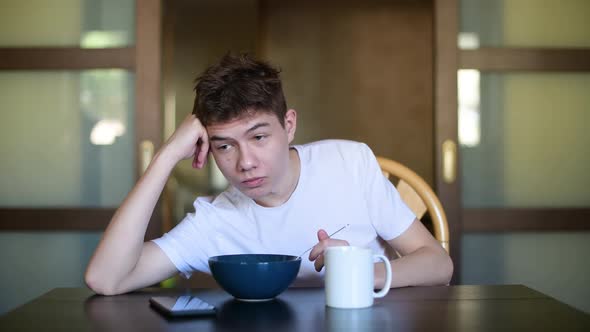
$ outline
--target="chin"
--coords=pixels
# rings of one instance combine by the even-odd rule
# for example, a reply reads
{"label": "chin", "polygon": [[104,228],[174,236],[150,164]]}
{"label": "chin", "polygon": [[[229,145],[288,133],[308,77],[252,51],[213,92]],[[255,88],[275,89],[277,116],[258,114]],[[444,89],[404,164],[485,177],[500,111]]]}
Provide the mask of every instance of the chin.
{"label": "chin", "polygon": [[249,188],[245,188],[240,190],[241,192],[250,198],[256,200],[263,198],[269,194],[267,191],[262,188],[255,188],[251,189]]}

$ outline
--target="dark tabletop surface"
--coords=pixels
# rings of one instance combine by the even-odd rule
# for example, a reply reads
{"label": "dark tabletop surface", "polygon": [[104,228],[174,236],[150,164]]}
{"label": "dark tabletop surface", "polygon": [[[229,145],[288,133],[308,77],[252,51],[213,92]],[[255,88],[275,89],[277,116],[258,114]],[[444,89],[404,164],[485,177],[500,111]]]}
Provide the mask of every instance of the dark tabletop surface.
{"label": "dark tabletop surface", "polygon": [[[239,331],[420,331],[590,331],[590,315],[573,308],[541,293],[521,285],[498,285],[488,286],[411,287],[391,290],[385,298],[376,299],[374,307],[366,309],[333,309],[325,306],[324,288],[291,288],[272,301],[259,303],[247,303],[234,300],[222,290],[210,290],[146,289],[130,294],[107,297],[94,295],[90,290],[82,288],[63,288],[55,289],[24,305],[0,317],[0,331],[53,331],[57,330],[76,331]],[[177,295],[182,294],[195,295],[216,306],[218,311],[216,316],[201,318],[167,319],[149,306],[149,298],[158,295]]]}

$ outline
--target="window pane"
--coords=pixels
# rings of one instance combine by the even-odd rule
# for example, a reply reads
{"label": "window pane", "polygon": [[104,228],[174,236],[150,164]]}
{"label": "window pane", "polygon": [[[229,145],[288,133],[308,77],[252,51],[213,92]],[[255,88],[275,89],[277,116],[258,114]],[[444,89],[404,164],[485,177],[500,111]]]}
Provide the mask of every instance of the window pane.
{"label": "window pane", "polygon": [[[588,173],[590,137],[588,126],[590,122],[590,95],[588,89],[590,82],[590,74],[550,73],[516,73],[512,74],[481,73],[478,81],[461,79],[466,76],[460,70],[459,77],[460,103],[459,120],[467,132],[459,135],[461,139],[462,185],[464,207],[532,207],[541,206],[564,207],[590,207],[590,171]],[[464,90],[480,92],[478,98],[465,98],[461,95]],[[477,139],[471,139],[470,132],[478,132]],[[473,81],[480,85],[473,90]],[[478,121],[472,121],[474,113]],[[480,101],[474,105],[473,100]]]}
{"label": "window pane", "polygon": [[119,47],[134,44],[134,32],[135,0],[3,0],[0,3],[0,47],[22,47],[77,46],[88,48]]}
{"label": "window pane", "polygon": [[590,21],[588,17],[590,10],[590,1],[586,0],[460,0],[460,25],[459,46],[464,49],[474,48],[486,46],[495,47],[590,47]]}
{"label": "window pane", "polygon": [[120,69],[73,72],[40,72],[18,71],[0,72],[0,149],[2,156],[0,167],[0,206],[82,206],[113,207],[118,205],[132,186],[135,175],[134,171],[133,96],[134,86],[132,74]]}

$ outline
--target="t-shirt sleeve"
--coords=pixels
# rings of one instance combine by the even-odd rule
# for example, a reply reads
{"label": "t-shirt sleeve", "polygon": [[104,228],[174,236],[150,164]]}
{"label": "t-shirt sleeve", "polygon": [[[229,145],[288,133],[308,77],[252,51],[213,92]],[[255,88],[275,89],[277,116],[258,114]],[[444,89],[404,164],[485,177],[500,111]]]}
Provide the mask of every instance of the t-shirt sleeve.
{"label": "t-shirt sleeve", "polygon": [[375,156],[368,146],[363,144],[362,154],[361,158],[362,162],[361,172],[364,183],[364,193],[371,221],[379,236],[385,240],[390,240],[397,237],[407,230],[416,217],[409,207],[403,201],[399,193],[392,183],[383,175]]}
{"label": "t-shirt sleeve", "polygon": [[209,273],[208,261],[208,257],[204,248],[208,247],[208,238],[206,235],[207,231],[204,226],[204,216],[200,213],[197,200],[195,203],[196,213],[190,213],[177,225],[173,229],[166,233],[161,237],[152,241],[161,248],[177,269],[184,277],[189,278],[194,270]]}

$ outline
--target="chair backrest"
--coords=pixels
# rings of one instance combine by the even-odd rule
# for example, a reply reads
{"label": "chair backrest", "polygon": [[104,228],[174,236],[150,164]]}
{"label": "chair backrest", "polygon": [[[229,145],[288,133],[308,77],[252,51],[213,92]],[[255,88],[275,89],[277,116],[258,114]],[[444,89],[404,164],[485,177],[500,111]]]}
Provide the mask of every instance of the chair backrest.
{"label": "chair backrest", "polygon": [[399,179],[396,187],[402,199],[420,220],[427,212],[432,219],[434,236],[441,244],[446,251],[449,252],[449,233],[447,219],[442,206],[438,198],[432,189],[420,176],[410,169],[403,165],[395,161],[382,157],[377,156],[377,160],[384,175],[389,179],[393,176]]}

